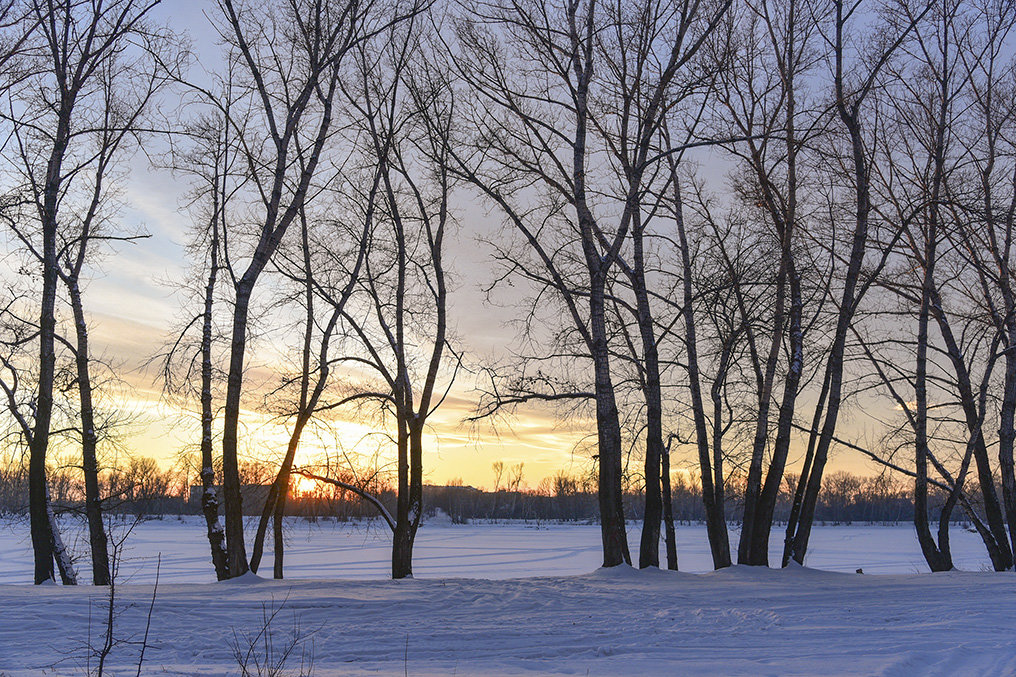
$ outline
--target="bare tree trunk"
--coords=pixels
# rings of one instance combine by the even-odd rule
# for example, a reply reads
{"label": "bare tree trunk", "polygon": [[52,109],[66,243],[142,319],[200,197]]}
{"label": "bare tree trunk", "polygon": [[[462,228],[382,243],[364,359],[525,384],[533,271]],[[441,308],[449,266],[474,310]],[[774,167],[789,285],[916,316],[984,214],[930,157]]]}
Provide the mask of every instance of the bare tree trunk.
{"label": "bare tree trunk", "polygon": [[57,239],[57,212],[59,201],[63,162],[70,136],[70,120],[73,102],[61,101],[52,150],[49,157],[39,212],[43,238],[42,265],[42,290],[39,325],[39,369],[33,433],[30,443],[29,483],[30,522],[35,564],[34,583],[39,584],[53,578],[53,534],[48,512],[48,491],[46,475],[46,461],[53,408],[53,392],[55,372],[55,310],[58,280]]}
{"label": "bare tree trunk", "polygon": [[[707,532],[714,569],[726,568],[732,564],[723,497],[723,483],[722,457],[719,446],[722,442],[718,421],[714,420],[717,432],[714,438],[712,452],[710,448],[710,436],[705,414],[698,354],[698,344],[694,300],[693,273],[690,245],[684,220],[683,201],[676,161],[672,153],[667,155],[671,166],[671,179],[673,184],[675,219],[681,259],[682,285],[685,333],[684,337],[692,412],[694,420]],[[722,411],[717,390],[714,399],[714,415],[718,418]],[[710,453],[715,453],[715,460]]]}
{"label": "bare tree trunk", "polygon": [[738,547],[738,564],[765,566],[767,554],[755,552],[752,547],[761,490],[765,452],[769,443],[770,410],[772,405],[776,369],[781,350],[785,328],[785,301],[789,263],[785,248],[781,254],[781,259],[775,279],[776,291],[773,315],[771,322],[771,344],[756,390],[756,400],[758,407],[755,431],[745,489],[741,531]]}
{"label": "bare tree trunk", "polygon": [[1014,446],[1016,446],[1016,316],[1016,306],[1011,297],[1006,299],[1007,310],[1006,314],[1009,319],[1006,323],[1007,348],[1004,359],[1005,369],[1003,383],[1002,403],[999,414],[999,445],[998,454],[1004,507],[1009,530],[1009,541],[1016,550],[1016,463],[1014,463]]}
{"label": "bare tree trunk", "polygon": [[[1016,551],[1016,464],[1014,460],[1014,448],[1016,444],[1016,293],[1012,285],[1010,255],[1014,233],[1014,209],[1016,205],[1016,198],[1006,211],[1003,229],[1004,240],[1001,246],[994,232],[995,226],[991,217],[994,211],[991,189],[991,166],[982,175],[982,187],[985,203],[985,214],[988,219],[989,238],[995,259],[999,290],[1003,299],[1004,319],[996,320],[999,330],[1005,338],[1003,390],[999,414],[998,453],[1004,508],[1009,531],[1009,539],[1012,549]],[[993,135],[989,132],[988,136],[993,139]]]}
{"label": "bare tree trunk", "polygon": [[785,567],[789,564],[793,547],[793,542],[799,522],[806,486],[805,478],[809,475],[812,466],[827,395],[829,373],[827,369],[814,411],[812,423],[809,429],[808,443],[801,473],[796,486],[786,529],[781,566]]}
{"label": "bare tree trunk", "polygon": [[225,512],[225,529],[227,565],[230,578],[241,576],[249,571],[245,547],[241,488],[239,478],[238,451],[238,438],[239,418],[246,347],[249,306],[253,284],[245,277],[236,285],[236,296],[234,304],[226,398],[224,409],[224,423],[222,447],[222,484]]}
{"label": "bare tree trunk", "polygon": [[267,529],[270,519],[276,527],[273,531],[274,557],[275,564],[273,574],[275,578],[281,579],[284,544],[282,536],[282,519],[290,488],[291,474],[296,453],[303,430],[310,417],[310,413],[301,412],[292,432],[282,464],[271,486],[262,510],[253,544],[250,565],[251,571],[257,573],[262,558]]}
{"label": "bare tree trunk", "polygon": [[588,204],[586,190],[587,132],[589,120],[588,99],[590,83],[593,76],[593,36],[595,3],[590,3],[581,24],[576,24],[577,4],[569,10],[574,53],[571,57],[577,80],[575,87],[575,127],[572,154],[571,176],[574,187],[574,202],[589,281],[589,348],[594,367],[594,392],[595,396],[598,446],[598,495],[604,568],[631,563],[623,510],[622,469],[622,447],[619,417],[610,370],[610,358],[605,307],[605,291],[608,272],[615,262],[616,250],[601,256],[596,235],[599,230]]}
{"label": "bare tree trunk", "polygon": [[805,44],[799,44],[797,0],[790,0],[782,44],[773,44],[777,54],[785,100],[784,145],[787,172],[784,199],[775,198],[776,191],[765,172],[758,172],[765,200],[780,237],[790,299],[789,316],[789,360],[771,455],[764,483],[758,496],[755,520],[749,543],[749,562],[758,565],[768,565],[768,549],[774,513],[790,449],[791,435],[800,385],[804,369],[804,334],[803,321],[804,305],[801,286],[801,274],[797,267],[794,248],[797,230],[798,182],[798,157],[801,146],[797,132],[797,53],[808,48]]}
{"label": "bare tree trunk", "polygon": [[[971,242],[983,241],[987,250],[974,260],[982,271],[980,276],[984,295],[983,303],[990,309],[994,324],[1002,339],[1004,360],[1001,401],[999,409],[998,456],[1005,518],[1008,524],[1010,549],[1016,550],[1016,464],[1013,459],[1016,442],[1016,291],[1013,287],[1012,254],[1016,213],[1016,193],[997,195],[997,177],[1005,172],[1004,155],[998,150],[1010,128],[1009,124],[1011,105],[997,105],[1005,96],[1005,77],[995,64],[1005,57],[1004,45],[1016,23],[1016,12],[1011,5],[989,5],[979,12],[986,28],[974,58],[964,59],[965,68],[970,75],[978,73],[984,78],[972,92],[973,108],[980,117],[980,132],[967,142],[974,158],[979,182],[981,218],[972,222],[964,234],[964,244],[973,252],[981,248]],[[1008,183],[1011,192],[1016,183],[1011,178]],[[977,232],[979,225],[984,228],[984,235]],[[1001,304],[991,298],[997,293]],[[983,151],[976,148],[983,142]]]}
{"label": "bare tree trunk", "polygon": [[[642,345],[642,357],[644,373],[644,397],[646,404],[646,441],[644,465],[645,479],[645,509],[639,555],[639,568],[659,567],[659,548],[661,520],[663,507],[661,495],[661,464],[664,458],[662,395],[659,356],[655,326],[649,300],[646,277],[642,221],[637,214],[633,218],[634,265],[630,276],[636,297],[637,319]],[[669,493],[669,477],[667,477],[667,490]]]}
{"label": "bare tree trunk", "polygon": [[[703,7],[694,2],[672,13],[654,2],[632,14],[619,5],[600,5],[595,0],[528,7],[509,1],[476,8],[476,30],[459,33],[477,59],[452,57],[467,84],[479,94],[478,104],[503,111],[509,118],[475,119],[480,128],[479,168],[470,169],[456,157],[464,175],[504,210],[548,275],[531,277],[558,293],[592,363],[597,429],[598,499],[604,567],[630,562],[623,506],[623,453],[617,399],[611,374],[610,331],[605,313],[606,291],[621,263],[621,251],[630,233],[638,229],[649,178],[662,158],[655,150],[664,116],[692,89],[675,84],[726,13],[729,1]],[[658,566],[661,511],[662,399],[655,331],[644,274],[637,262],[629,275],[638,300],[637,315],[646,367],[647,440],[645,465],[646,506],[639,566]],[[569,245],[581,249],[582,270],[572,258],[561,256],[545,222],[524,210],[515,210],[509,203],[522,186],[543,185],[561,201],[550,209],[555,222],[566,214],[578,232]],[[601,227],[594,213],[603,186],[590,169],[614,165],[625,189],[609,196],[624,205],[610,229]],[[483,25],[491,26],[491,37],[504,29],[533,49],[510,52],[520,65],[505,59],[495,39],[488,40]],[[539,88],[544,93],[530,104],[519,106],[517,89]],[[529,393],[521,401],[561,399],[554,394]],[[606,86],[590,90],[602,67]],[[572,271],[561,268],[561,260],[576,266]],[[490,78],[492,70],[505,74]]]}
{"label": "bare tree trunk", "polygon": [[925,246],[924,259],[925,266],[918,323],[915,389],[916,412],[915,441],[915,451],[916,473],[914,495],[914,522],[922,552],[932,571],[947,571],[954,568],[947,541],[936,543],[930,531],[928,512],[928,410],[927,375],[929,331],[938,235],[936,225],[936,219],[932,218]]}
{"label": "bare tree trunk", "polygon": [[76,336],[75,357],[80,407],[83,469],[85,489],[85,510],[88,527],[94,585],[110,585],[110,566],[107,540],[102,517],[102,501],[99,487],[96,433],[90,372],[90,357],[88,341],[88,330],[77,277],[75,274],[67,283],[74,320]]}
{"label": "bare tree trunk", "polygon": [[933,6],[930,2],[918,15],[908,19],[896,37],[886,45],[880,45],[881,54],[857,91],[846,91],[853,81],[845,71],[846,45],[844,30],[854,11],[854,6],[846,7],[842,0],[833,2],[832,58],[834,73],[834,91],[836,112],[847,133],[851,156],[848,165],[851,169],[855,201],[854,224],[841,297],[839,301],[835,331],[826,366],[828,389],[824,420],[809,475],[799,480],[806,484],[800,509],[798,526],[791,548],[791,557],[802,565],[806,554],[826,462],[833,440],[843,397],[843,377],[847,336],[858,305],[868,286],[859,284],[869,237],[871,205],[869,159],[862,132],[864,103],[875,87],[875,76]]}
{"label": "bare tree trunk", "polygon": [[[311,348],[314,326],[314,293],[308,227],[305,214],[301,212],[301,250],[303,254],[303,273],[305,277],[304,297],[305,311],[304,334],[301,355],[300,392],[298,413],[283,462],[271,487],[263,507],[256,534],[250,562],[251,571],[257,572],[262,558],[266,531],[270,515],[274,517],[274,549],[275,554],[274,577],[281,580],[284,544],[282,536],[282,517],[290,486],[290,475],[303,430],[313,413],[321,388],[315,388],[314,402],[309,402],[311,370]],[[327,356],[327,335],[323,341],[324,347],[319,366],[322,372],[319,378],[320,385],[328,381]]]}
{"label": "bare tree trunk", "polygon": [[[443,258],[444,236],[452,215],[449,209],[452,120],[456,112],[453,98],[443,77],[407,78],[409,64],[429,57],[417,40],[414,24],[403,33],[393,30],[385,36],[395,48],[381,58],[365,49],[358,51],[358,65],[365,89],[349,102],[361,113],[365,140],[377,171],[367,204],[361,252],[377,245],[376,258],[369,252],[362,254],[364,273],[360,280],[358,263],[338,304],[331,302],[358,340],[364,356],[352,358],[381,377],[377,389],[358,392],[329,406],[365,399],[377,402],[385,413],[394,415],[397,468],[397,505],[393,518],[376,497],[337,481],[377,507],[393,531],[391,569],[394,580],[413,576],[413,547],[423,511],[423,434],[429,416],[439,407],[447,395],[461,362],[456,362],[444,393],[436,392],[449,345],[447,333],[448,295]],[[371,312],[355,315],[341,308],[356,282]],[[391,230],[379,232],[372,225],[375,193],[381,196],[378,225]],[[421,153],[422,167],[409,165],[404,159],[408,147]]]}
{"label": "bare tree trunk", "polygon": [[[998,498],[993,471],[983,433],[983,415],[979,414],[970,376],[962,356],[961,349],[945,316],[941,311],[942,303],[937,287],[931,289],[931,307],[929,311],[937,321],[946,347],[946,351],[953,366],[956,377],[956,384],[969,436],[968,444],[974,459],[985,515],[991,538],[985,541],[995,571],[1005,571],[1013,568],[1013,553],[1009,543],[1004,514]],[[938,206],[931,206],[931,212],[937,214]],[[939,221],[936,214],[932,222]],[[937,196],[932,204],[937,205]]]}
{"label": "bare tree trunk", "polygon": [[851,246],[833,341],[826,366],[828,391],[823,427],[818,440],[811,469],[807,477],[802,476],[800,482],[805,484],[797,531],[794,538],[791,555],[799,564],[803,564],[809,540],[823,474],[842,402],[843,373],[846,339],[857,301],[856,292],[867,245],[870,212],[869,175],[868,163],[861,130],[860,108],[867,91],[859,93],[853,103],[847,100],[845,77],[843,70],[844,48],[843,28],[848,17],[843,14],[844,3],[837,1],[835,5],[835,88],[837,112],[849,135],[855,195],[855,222]]}
{"label": "bare tree trunk", "polygon": [[280,495],[276,502],[275,509],[273,516],[273,542],[274,546],[273,561],[273,578],[281,580],[284,576],[284,540],[283,523],[287,501],[289,493],[289,487],[287,487],[285,492]]}
{"label": "bare tree trunk", "polygon": [[842,401],[843,375],[847,332],[851,323],[857,299],[855,294],[867,240],[869,203],[868,196],[868,180],[863,147],[859,131],[852,131],[858,191],[857,225],[849,258],[847,275],[839,310],[833,344],[826,367],[829,373],[829,389],[822,432],[818,440],[814,460],[808,477],[800,480],[806,484],[798,525],[792,548],[792,558],[800,564],[804,561],[821,486],[822,476],[831,446]]}
{"label": "bare tree trunk", "polygon": [[[51,545],[53,553],[61,579],[63,585],[78,585],[77,575],[67,549],[62,539],[58,523],[50,499],[48,485],[46,491],[46,507],[51,536]],[[50,566],[52,567],[52,560]]]}
{"label": "bare tree trunk", "polygon": [[750,563],[758,565],[768,565],[768,548],[775,510],[790,448],[792,428],[797,397],[804,366],[804,341],[802,325],[803,304],[801,294],[799,275],[792,263],[789,274],[791,293],[790,328],[790,364],[785,378],[783,397],[777,424],[777,433],[764,485],[758,498],[757,513],[750,544]]}
{"label": "bare tree trunk", "polygon": [[[249,76],[250,107],[247,112],[262,119],[269,142],[256,148],[240,141],[237,146],[247,167],[256,174],[259,220],[247,268],[234,281],[234,298],[222,444],[223,489],[227,559],[230,578],[245,574],[249,569],[244,539],[242,497],[238,471],[238,437],[251,300],[259,278],[277,252],[292,222],[303,213],[332,130],[334,97],[342,74],[340,63],[350,49],[363,41],[372,5],[362,6],[351,0],[334,7],[324,0],[283,5],[270,21],[280,40],[263,42],[264,17],[242,6],[240,0],[222,0],[221,7],[236,62]],[[420,5],[410,6],[408,13],[384,18],[390,27],[421,11]],[[236,129],[246,128],[249,121],[232,119],[227,122]],[[280,98],[274,90],[281,86],[291,94]],[[256,48],[252,46],[254,40],[261,41]]]}
{"label": "bare tree trunk", "polygon": [[622,450],[619,417],[610,371],[604,300],[604,282],[602,274],[594,274],[589,277],[591,281],[590,300],[590,329],[595,382],[599,480],[598,493],[604,568],[632,563],[627,542],[623,504],[622,473]]}
{"label": "bare tree trunk", "polygon": [[673,438],[671,438],[663,450],[661,458],[662,472],[662,491],[663,521],[665,528],[665,539],[668,570],[678,570],[678,560],[675,529],[673,513],[670,468],[670,444]]}
{"label": "bare tree trunk", "polygon": [[[48,507],[48,489],[46,473],[46,458],[53,406],[53,383],[55,371],[55,304],[57,281],[56,242],[56,219],[44,219],[43,224],[43,285],[39,327],[39,372],[33,433],[30,443],[29,476],[29,500],[31,533],[34,555],[34,583],[40,584],[53,579],[54,537]],[[46,203],[56,207],[56,186],[48,189]],[[59,161],[55,159],[51,161],[50,176],[60,173]]]}
{"label": "bare tree trunk", "polygon": [[[29,508],[34,560],[34,580],[38,584],[52,579],[55,536],[47,511],[46,457],[53,425],[57,288],[61,277],[60,261],[75,245],[83,250],[88,236],[87,226],[93,214],[80,215],[85,225],[80,241],[65,228],[74,207],[68,206],[81,182],[79,177],[95,173],[87,190],[93,193],[93,209],[102,195],[102,176],[110,161],[110,154],[127,132],[112,127],[109,103],[114,98],[109,89],[116,59],[129,50],[132,37],[143,31],[151,40],[142,46],[134,42],[143,51],[163,37],[143,24],[154,4],[137,3],[132,0],[115,0],[99,3],[78,3],[68,0],[26,4],[31,34],[38,39],[26,52],[19,74],[24,89],[11,97],[11,105],[26,116],[11,118],[12,134],[37,219],[30,232],[20,230],[17,222],[11,223],[16,235],[40,264],[42,281],[38,328],[38,380],[29,445]],[[90,535],[96,557],[98,581],[108,577],[108,555],[104,559],[95,473],[94,425],[81,430],[92,458],[84,460]],[[118,110],[118,124],[130,127],[141,113],[137,111]],[[154,89],[140,91],[141,110]],[[80,156],[74,151],[98,140],[98,153],[93,145]],[[17,45],[28,39],[28,34],[15,41]],[[45,162],[45,171],[40,171],[39,162]]]}
{"label": "bare tree trunk", "polygon": [[334,331],[359,278],[368,247],[380,174],[377,173],[369,195],[363,230],[360,238],[356,262],[351,271],[348,282],[336,298],[330,298],[333,306],[330,318],[322,330],[317,358],[317,379],[311,389],[312,367],[311,363],[313,334],[315,327],[315,282],[308,224],[305,213],[301,213],[301,234],[305,313],[304,338],[301,353],[300,393],[296,419],[283,461],[264,504],[255,537],[250,563],[251,571],[257,572],[261,561],[269,518],[273,524],[274,562],[273,576],[278,579],[283,578],[284,543],[283,532],[283,519],[289,495],[292,470],[303,431],[314,415],[324,392],[330,381],[331,370],[329,352]]}
{"label": "bare tree trunk", "polygon": [[422,426],[412,421],[400,422],[398,497],[392,553],[392,579],[412,578],[413,545],[422,514]]}
{"label": "bare tree trunk", "polygon": [[225,207],[220,203],[219,178],[216,174],[212,187],[214,207],[212,212],[209,269],[204,295],[200,354],[201,364],[201,385],[200,396],[201,418],[201,466],[200,475],[202,487],[201,502],[211,554],[213,566],[218,580],[226,580],[229,576],[225,544],[225,535],[219,517],[219,502],[215,483],[213,426],[215,417],[212,388],[213,373],[212,343],[214,302],[219,266],[219,223],[221,211]]}

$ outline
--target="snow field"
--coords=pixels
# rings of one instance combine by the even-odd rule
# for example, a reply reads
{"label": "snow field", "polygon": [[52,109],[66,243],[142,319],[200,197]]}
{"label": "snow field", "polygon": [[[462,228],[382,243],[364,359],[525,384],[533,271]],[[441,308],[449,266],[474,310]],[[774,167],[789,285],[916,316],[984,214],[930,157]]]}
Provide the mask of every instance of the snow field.
{"label": "snow field", "polygon": [[[175,519],[142,523],[131,536],[118,598],[117,635],[140,639],[152,594],[154,548],[162,552],[162,567],[143,675],[240,675],[233,647],[245,648],[263,626],[264,613],[279,610],[270,627],[276,651],[295,642],[287,674],[299,675],[300,661],[313,662],[313,675],[670,675],[1016,675],[1016,578],[980,570],[986,561],[973,534],[955,531],[957,560],[970,571],[923,575],[912,532],[908,527],[818,527],[810,567],[775,570],[741,567],[704,574],[623,568],[598,570],[598,527],[587,525],[554,525],[538,529],[521,525],[424,526],[420,531],[415,580],[385,581],[388,553],[385,532],[347,525],[295,523],[291,530],[286,581],[247,579],[210,585],[200,521]],[[4,528],[0,534],[0,604],[0,672],[10,676],[84,674],[89,632],[96,645],[106,596],[99,588],[15,585],[28,575],[27,540],[20,529]],[[709,569],[702,527],[681,527],[680,556],[688,570]],[[108,674],[136,674],[137,645],[115,646]],[[852,571],[862,566],[867,575],[818,570]]]}

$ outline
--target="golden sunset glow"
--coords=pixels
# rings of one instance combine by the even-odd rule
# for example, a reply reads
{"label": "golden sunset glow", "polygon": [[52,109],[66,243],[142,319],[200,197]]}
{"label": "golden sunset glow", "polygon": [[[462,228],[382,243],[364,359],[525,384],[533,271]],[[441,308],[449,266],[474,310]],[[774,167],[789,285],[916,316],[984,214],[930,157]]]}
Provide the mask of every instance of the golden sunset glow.
{"label": "golden sunset glow", "polygon": [[319,488],[319,483],[312,479],[298,476],[293,480],[291,487],[291,491],[295,497],[314,494]]}
{"label": "golden sunset glow", "polygon": [[[543,478],[561,471],[580,472],[588,466],[588,458],[575,448],[595,428],[592,421],[577,420],[562,424],[552,412],[531,408],[495,427],[488,423],[464,423],[475,407],[464,383],[431,419],[425,438],[425,482],[443,485],[454,479],[475,487],[493,487],[492,464],[500,460],[507,465],[524,464],[524,486],[536,487]],[[123,407],[132,413],[133,422],[123,441],[129,453],[154,457],[166,466],[178,462],[182,454],[197,453],[199,438],[198,418],[189,406],[165,400],[146,372],[132,372],[123,397]],[[296,466],[320,463],[327,458],[356,458],[382,468],[393,463],[394,452],[385,432],[375,421],[346,416],[308,427],[301,440],[296,459]],[[242,411],[241,456],[280,460],[289,444],[290,424],[258,411]],[[122,330],[116,338],[125,355],[135,346],[144,345],[148,327],[136,326],[132,334]],[[296,492],[314,491],[316,482],[302,479],[296,485]]]}

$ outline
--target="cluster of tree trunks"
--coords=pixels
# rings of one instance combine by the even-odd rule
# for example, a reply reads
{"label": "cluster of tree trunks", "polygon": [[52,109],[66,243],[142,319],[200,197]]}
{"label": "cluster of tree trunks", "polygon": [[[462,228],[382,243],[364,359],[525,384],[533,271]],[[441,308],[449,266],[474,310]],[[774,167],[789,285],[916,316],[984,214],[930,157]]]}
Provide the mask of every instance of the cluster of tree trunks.
{"label": "cluster of tree trunks", "polygon": [[[464,359],[451,340],[447,242],[470,201],[483,201],[505,228],[488,238],[499,267],[489,293],[511,288],[524,331],[513,357],[480,370],[487,379],[474,421],[541,403],[595,419],[595,462],[604,567],[631,563],[623,500],[634,485],[645,498],[638,567],[652,567],[678,568],[671,481],[679,454],[698,472],[713,566],[767,565],[777,503],[788,488],[793,496],[780,564],[804,563],[830,455],[842,446],[913,479],[917,539],[932,570],[950,570],[949,524],[957,507],[974,523],[997,570],[1012,569],[1016,524],[1016,296],[1012,276],[1016,191],[1010,142],[1016,117],[1005,60],[1016,13],[1007,3],[762,0],[642,0],[614,5],[588,0],[491,2],[469,7],[417,0],[386,5],[345,0],[220,0],[211,19],[223,42],[222,66],[202,84],[188,81],[176,38],[150,22],[153,2],[5,1],[0,7],[2,85],[11,102],[4,159],[14,179],[0,214],[37,276],[4,307],[1,389],[29,459],[29,504],[36,582],[76,580],[48,498],[46,462],[55,438],[79,445],[94,584],[109,584],[112,573],[101,491],[103,436],[114,423],[99,411],[97,374],[109,370],[93,354],[84,286],[90,262],[111,244],[139,237],[116,229],[112,180],[152,125],[156,100],[170,83],[201,111],[171,132],[170,166],[193,185],[194,313],[162,356],[166,392],[199,407],[202,505],[213,567],[219,580],[259,571],[271,528],[276,578],[284,576],[283,518],[295,476],[340,487],[376,506],[393,533],[392,576],[411,577],[431,417],[447,397]],[[309,430],[325,434],[333,415],[353,410],[372,421],[393,458],[397,501],[391,512],[337,456],[319,465],[300,455]],[[289,427],[248,553],[239,466],[248,444],[241,412],[255,400]],[[251,383],[252,350],[261,327],[277,319],[293,365],[274,384]],[[883,404],[897,413],[872,420],[882,438],[874,443],[844,429],[842,412]],[[743,471],[741,512],[728,511],[728,483]],[[742,525],[735,557],[726,525],[732,518]],[[721,187],[701,160],[722,159]],[[787,471],[802,456],[795,484]]]}

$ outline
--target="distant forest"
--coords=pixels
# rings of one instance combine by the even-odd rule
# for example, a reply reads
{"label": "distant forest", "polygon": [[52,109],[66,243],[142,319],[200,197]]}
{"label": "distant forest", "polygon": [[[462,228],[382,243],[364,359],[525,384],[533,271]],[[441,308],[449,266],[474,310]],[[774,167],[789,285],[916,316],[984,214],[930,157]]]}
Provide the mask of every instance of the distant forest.
{"label": "distant forest", "polygon": [[[454,480],[448,485],[426,485],[422,488],[427,517],[445,513],[453,523],[460,524],[478,520],[563,521],[595,522],[598,518],[595,477],[561,472],[543,479],[536,487],[522,487],[510,478],[495,490],[478,489]],[[191,483],[185,470],[162,468],[153,458],[136,458],[103,476],[101,489],[108,498],[106,513],[150,517],[201,513],[201,487]],[[815,519],[821,524],[896,523],[913,520],[912,486],[889,475],[861,476],[843,471],[829,474],[820,497]],[[296,493],[287,505],[286,515],[311,518],[332,517],[341,521],[379,518],[378,510],[350,490],[333,486],[318,486],[312,491]],[[684,473],[675,473],[672,480],[672,499],[675,522],[682,523],[705,521],[700,482]],[[51,500],[56,513],[84,514],[84,486],[75,470],[58,468],[51,471]],[[28,497],[27,474],[9,462],[0,472],[0,515],[17,518],[27,515]],[[253,462],[240,466],[246,515],[255,516],[270,487],[271,467]],[[625,515],[627,520],[640,521],[644,518],[645,490],[633,485],[624,492]],[[798,475],[789,474],[786,479],[775,511],[775,521],[787,523]],[[398,496],[391,482],[376,479],[365,487],[392,511]],[[731,515],[743,503],[744,481],[735,477],[726,492]],[[951,516],[954,523],[965,523],[962,513]]]}

